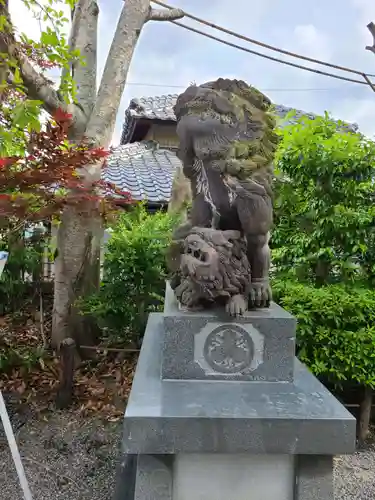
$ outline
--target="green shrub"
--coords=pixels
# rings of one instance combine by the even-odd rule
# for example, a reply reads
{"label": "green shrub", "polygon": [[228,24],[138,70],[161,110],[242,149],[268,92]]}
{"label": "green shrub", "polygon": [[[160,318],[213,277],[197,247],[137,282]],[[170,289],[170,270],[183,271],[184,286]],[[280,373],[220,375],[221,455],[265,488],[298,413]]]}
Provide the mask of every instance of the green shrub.
{"label": "green shrub", "polygon": [[38,347],[25,345],[10,345],[4,342],[0,346],[0,374],[9,372],[13,369],[22,367],[25,371],[32,369],[39,362],[40,364],[45,353],[42,347]]}
{"label": "green shrub", "polygon": [[313,120],[303,117],[300,122],[281,130],[282,140],[276,156],[275,211],[275,227],[271,239],[274,282],[273,288],[275,301],[298,318],[297,341],[297,356],[318,376],[324,381],[336,385],[357,385],[375,387],[375,293],[371,289],[375,280],[374,226],[373,222],[375,214],[373,181],[375,173],[375,143],[359,135],[339,130],[336,123],[327,115]]}
{"label": "green shrub", "polygon": [[356,281],[366,281],[370,284],[375,283],[375,230],[373,221],[375,216],[374,191],[375,163],[375,142],[353,133],[338,130],[337,124],[327,116],[311,120],[304,116],[299,123],[281,129],[282,140],[276,155],[276,165],[279,176],[275,186],[275,228],[272,235],[273,263],[280,269],[289,269],[301,280],[310,281],[319,285],[338,282],[352,283]]}
{"label": "green shrub", "polygon": [[289,280],[275,279],[273,285],[274,299],[298,319],[297,336],[297,351],[299,359],[307,365],[314,374],[337,386],[352,382],[375,388],[375,292],[366,288],[347,287],[342,285],[336,284],[325,286],[319,288]]}
{"label": "green shrub", "polygon": [[120,215],[116,223],[111,229],[111,236],[108,242],[105,257],[102,282],[99,293],[91,297],[80,306],[83,313],[88,313],[96,318],[100,326],[107,328],[113,340],[121,341],[138,339],[143,333],[149,312],[159,310],[164,300],[165,283],[167,276],[167,270],[165,260],[165,251],[170,241],[172,228],[179,218],[160,212],[148,214],[141,203],[133,209]]}
{"label": "green shrub", "polygon": [[35,281],[41,278],[44,250],[44,237],[43,233],[35,233],[35,237],[24,237],[23,230],[13,233],[8,233],[0,231],[0,250],[5,250],[9,252],[9,257],[0,280],[0,314],[16,311],[22,307],[24,301],[30,299],[30,292],[35,290]]}

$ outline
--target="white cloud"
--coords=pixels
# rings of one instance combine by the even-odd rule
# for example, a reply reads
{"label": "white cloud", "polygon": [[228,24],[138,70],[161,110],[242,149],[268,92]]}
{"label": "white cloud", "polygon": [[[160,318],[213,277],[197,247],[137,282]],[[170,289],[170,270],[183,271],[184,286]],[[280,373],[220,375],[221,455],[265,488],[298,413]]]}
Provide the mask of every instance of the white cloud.
{"label": "white cloud", "polygon": [[332,109],[332,113],[335,118],[355,122],[360,124],[362,132],[369,137],[375,139],[375,94],[374,98],[370,98],[371,94],[369,89],[369,99],[345,99]]}
{"label": "white cloud", "polygon": [[298,25],[294,28],[295,50],[296,51],[309,57],[325,61],[330,62],[332,55],[332,48],[330,39],[327,35],[323,33],[315,26],[311,24],[306,25]]}
{"label": "white cloud", "polygon": [[35,39],[39,39],[40,33],[40,28],[39,23],[37,19],[33,18],[29,10],[21,0],[14,0],[10,3],[9,8],[12,21],[16,28],[20,33],[24,33],[30,38]]}
{"label": "white cloud", "polygon": [[[232,30],[251,37],[251,32],[260,27],[275,7],[279,2],[279,0],[252,0],[250,3],[249,0],[237,0],[229,5],[227,1],[219,0],[212,0],[205,2],[198,0],[193,12],[196,16],[206,19],[218,25],[224,26]],[[185,8],[183,4],[191,4],[191,0],[180,0],[178,3],[181,8]],[[187,5],[185,10],[189,11]]]}

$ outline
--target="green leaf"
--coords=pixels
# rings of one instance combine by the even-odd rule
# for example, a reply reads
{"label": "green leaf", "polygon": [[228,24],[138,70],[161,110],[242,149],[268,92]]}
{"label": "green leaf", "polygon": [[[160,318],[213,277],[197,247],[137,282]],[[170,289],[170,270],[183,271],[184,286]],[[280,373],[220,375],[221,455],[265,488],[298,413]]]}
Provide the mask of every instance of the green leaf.
{"label": "green leaf", "polygon": [[[56,33],[51,31],[47,32],[43,31],[40,38],[43,45],[55,47],[59,46],[59,39]],[[47,17],[46,21],[49,18]]]}

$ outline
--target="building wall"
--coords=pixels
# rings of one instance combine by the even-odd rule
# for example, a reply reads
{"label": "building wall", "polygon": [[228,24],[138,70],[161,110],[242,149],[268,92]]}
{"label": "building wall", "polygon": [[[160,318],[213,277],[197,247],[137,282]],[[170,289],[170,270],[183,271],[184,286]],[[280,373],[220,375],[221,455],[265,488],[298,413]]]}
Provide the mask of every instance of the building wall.
{"label": "building wall", "polygon": [[[190,182],[186,179],[180,167],[176,172],[173,182],[172,189],[171,198],[168,205],[168,211],[173,212],[179,212],[186,215],[186,206],[191,203],[192,197]],[[145,140],[153,140],[157,142],[161,148],[178,148],[179,141],[176,132],[176,124],[164,123],[153,123],[150,128],[146,137]]]}
{"label": "building wall", "polygon": [[158,124],[152,124],[144,140],[153,140],[159,143],[160,147],[165,148],[178,148],[178,140],[176,132],[176,124],[165,124],[165,125],[157,123]]}

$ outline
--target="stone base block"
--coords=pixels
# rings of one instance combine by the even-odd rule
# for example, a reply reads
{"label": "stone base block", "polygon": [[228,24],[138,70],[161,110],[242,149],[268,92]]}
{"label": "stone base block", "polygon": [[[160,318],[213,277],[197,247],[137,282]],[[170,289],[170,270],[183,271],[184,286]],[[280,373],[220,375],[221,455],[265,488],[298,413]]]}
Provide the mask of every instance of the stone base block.
{"label": "stone base block", "polygon": [[180,454],[175,456],[171,455],[141,455],[137,457],[136,469],[131,472],[128,466],[123,467],[122,477],[118,481],[118,486],[114,500],[267,500],[333,500],[333,456],[307,456],[228,454]]}
{"label": "stone base block", "polygon": [[123,453],[131,454],[228,453],[310,455],[329,455],[352,453],[355,449],[355,419],[301,363],[295,360],[295,374],[293,383],[184,380],[162,380],[160,376],[164,328],[164,315],[155,313],[150,316],[124,420]]}
{"label": "stone base block", "polygon": [[[354,452],[356,420],[297,359],[293,359],[293,381],[256,381],[202,377],[163,379],[161,369],[163,357],[170,351],[172,336],[165,342],[168,331],[168,321],[176,324],[167,311],[150,315],[125,415],[122,448],[123,458],[119,470],[115,500],[333,500],[333,455]],[[180,362],[178,347],[186,356],[186,345],[176,346],[175,355]],[[178,339],[188,338],[185,331]],[[183,318],[184,329],[189,322]],[[197,331],[195,324],[191,332]],[[191,363],[189,369],[195,369]]]}
{"label": "stone base block", "polygon": [[295,478],[294,473],[294,457],[289,455],[207,454],[182,454],[175,457],[173,471],[173,500],[226,500],[230,499],[241,500],[259,499],[266,500],[293,500]]}
{"label": "stone base block", "polygon": [[164,327],[162,369],[162,380],[225,380],[287,382],[293,381],[296,322],[295,318],[275,303],[271,304],[270,308],[250,311],[240,318],[232,318],[223,310],[208,310],[200,312],[189,312],[181,309],[171,289],[167,285],[164,315]]}

